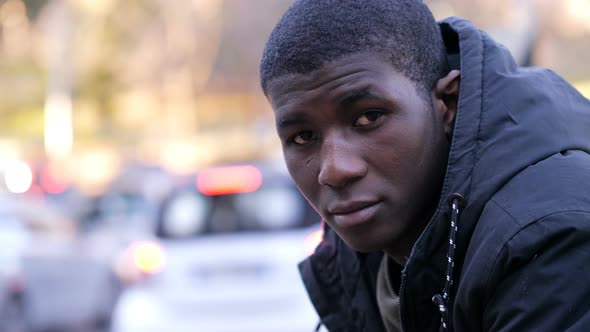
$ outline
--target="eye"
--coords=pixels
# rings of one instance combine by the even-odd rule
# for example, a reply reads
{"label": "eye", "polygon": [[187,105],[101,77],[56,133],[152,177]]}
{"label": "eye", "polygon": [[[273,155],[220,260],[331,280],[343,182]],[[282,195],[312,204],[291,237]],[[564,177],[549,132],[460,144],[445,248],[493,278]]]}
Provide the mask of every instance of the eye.
{"label": "eye", "polygon": [[313,139],[313,133],[310,131],[303,131],[294,135],[288,139],[288,142],[293,143],[297,145],[303,145],[307,143]]}
{"label": "eye", "polygon": [[354,125],[356,127],[361,127],[369,125],[380,119],[383,115],[383,112],[375,110],[371,110],[366,112],[361,115],[355,120]]}

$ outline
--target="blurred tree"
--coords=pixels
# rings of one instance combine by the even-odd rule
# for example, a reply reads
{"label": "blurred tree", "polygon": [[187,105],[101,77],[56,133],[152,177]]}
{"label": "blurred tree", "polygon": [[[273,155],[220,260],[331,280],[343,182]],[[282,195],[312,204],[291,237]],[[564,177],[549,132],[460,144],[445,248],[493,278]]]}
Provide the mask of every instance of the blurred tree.
{"label": "blurred tree", "polygon": [[29,16],[35,17],[39,9],[44,5],[44,1],[30,1],[32,5],[39,5],[33,10],[26,7],[27,3],[17,0],[2,0],[0,4],[0,114],[3,120],[0,124],[0,130],[3,139],[15,137],[22,141],[28,142],[42,142],[43,119],[42,114],[43,97],[45,88],[43,67],[38,62],[33,53],[35,49],[34,36]]}
{"label": "blurred tree", "polygon": [[31,21],[35,21],[40,13],[42,9],[48,2],[48,0],[23,0],[23,1],[27,8],[27,14],[29,18]]}

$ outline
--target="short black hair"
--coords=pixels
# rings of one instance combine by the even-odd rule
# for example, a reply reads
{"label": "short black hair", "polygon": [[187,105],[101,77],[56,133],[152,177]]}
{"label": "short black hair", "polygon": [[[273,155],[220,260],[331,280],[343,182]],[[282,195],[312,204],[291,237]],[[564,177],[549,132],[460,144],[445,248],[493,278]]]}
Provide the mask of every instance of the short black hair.
{"label": "short black hair", "polygon": [[289,74],[305,74],[318,69],[321,65],[355,53],[372,53],[389,59],[393,67],[415,83],[419,91],[429,93],[436,83],[448,70],[442,38],[439,27],[428,7],[420,0],[297,0],[288,8],[271,33],[264,50],[260,66],[260,78],[263,91],[267,95],[269,82],[276,78]]}

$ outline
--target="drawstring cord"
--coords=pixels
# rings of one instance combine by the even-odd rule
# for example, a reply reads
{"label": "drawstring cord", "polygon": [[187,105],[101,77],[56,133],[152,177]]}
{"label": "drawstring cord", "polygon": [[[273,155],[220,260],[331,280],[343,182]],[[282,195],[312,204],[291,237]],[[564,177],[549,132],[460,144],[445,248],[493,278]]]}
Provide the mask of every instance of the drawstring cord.
{"label": "drawstring cord", "polygon": [[453,283],[453,278],[454,260],[456,245],[456,236],[458,229],[458,223],[460,211],[465,201],[463,196],[457,193],[453,193],[448,200],[452,210],[451,217],[451,222],[449,236],[449,244],[447,254],[447,267],[445,284],[442,295],[441,294],[437,294],[432,297],[433,303],[437,306],[441,316],[441,324],[440,331],[444,332],[449,330],[448,306],[450,305],[450,294]]}

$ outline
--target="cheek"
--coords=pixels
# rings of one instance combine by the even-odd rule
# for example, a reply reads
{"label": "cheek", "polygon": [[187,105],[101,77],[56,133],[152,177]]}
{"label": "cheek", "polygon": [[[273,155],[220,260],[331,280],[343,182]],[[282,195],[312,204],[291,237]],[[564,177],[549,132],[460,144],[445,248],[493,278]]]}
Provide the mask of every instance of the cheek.
{"label": "cheek", "polygon": [[410,191],[414,192],[420,188],[435,188],[437,179],[440,173],[441,165],[442,148],[440,144],[441,138],[436,128],[422,124],[421,126],[417,126],[412,130],[407,132],[407,139],[403,141],[399,147],[399,151],[400,159],[398,160],[399,164],[401,183]]}
{"label": "cheek", "polygon": [[391,127],[388,131],[382,133],[377,139],[366,146],[366,150],[370,155],[374,165],[385,178],[387,182],[400,184],[405,183],[413,183],[420,174],[429,163],[430,147],[432,143],[429,135],[424,126],[400,122]]}
{"label": "cheek", "polygon": [[313,157],[305,158],[294,155],[289,155],[285,154],[285,160],[290,176],[304,196],[314,205],[315,196],[312,194],[318,192],[317,187],[317,172],[315,169],[315,161]]}

